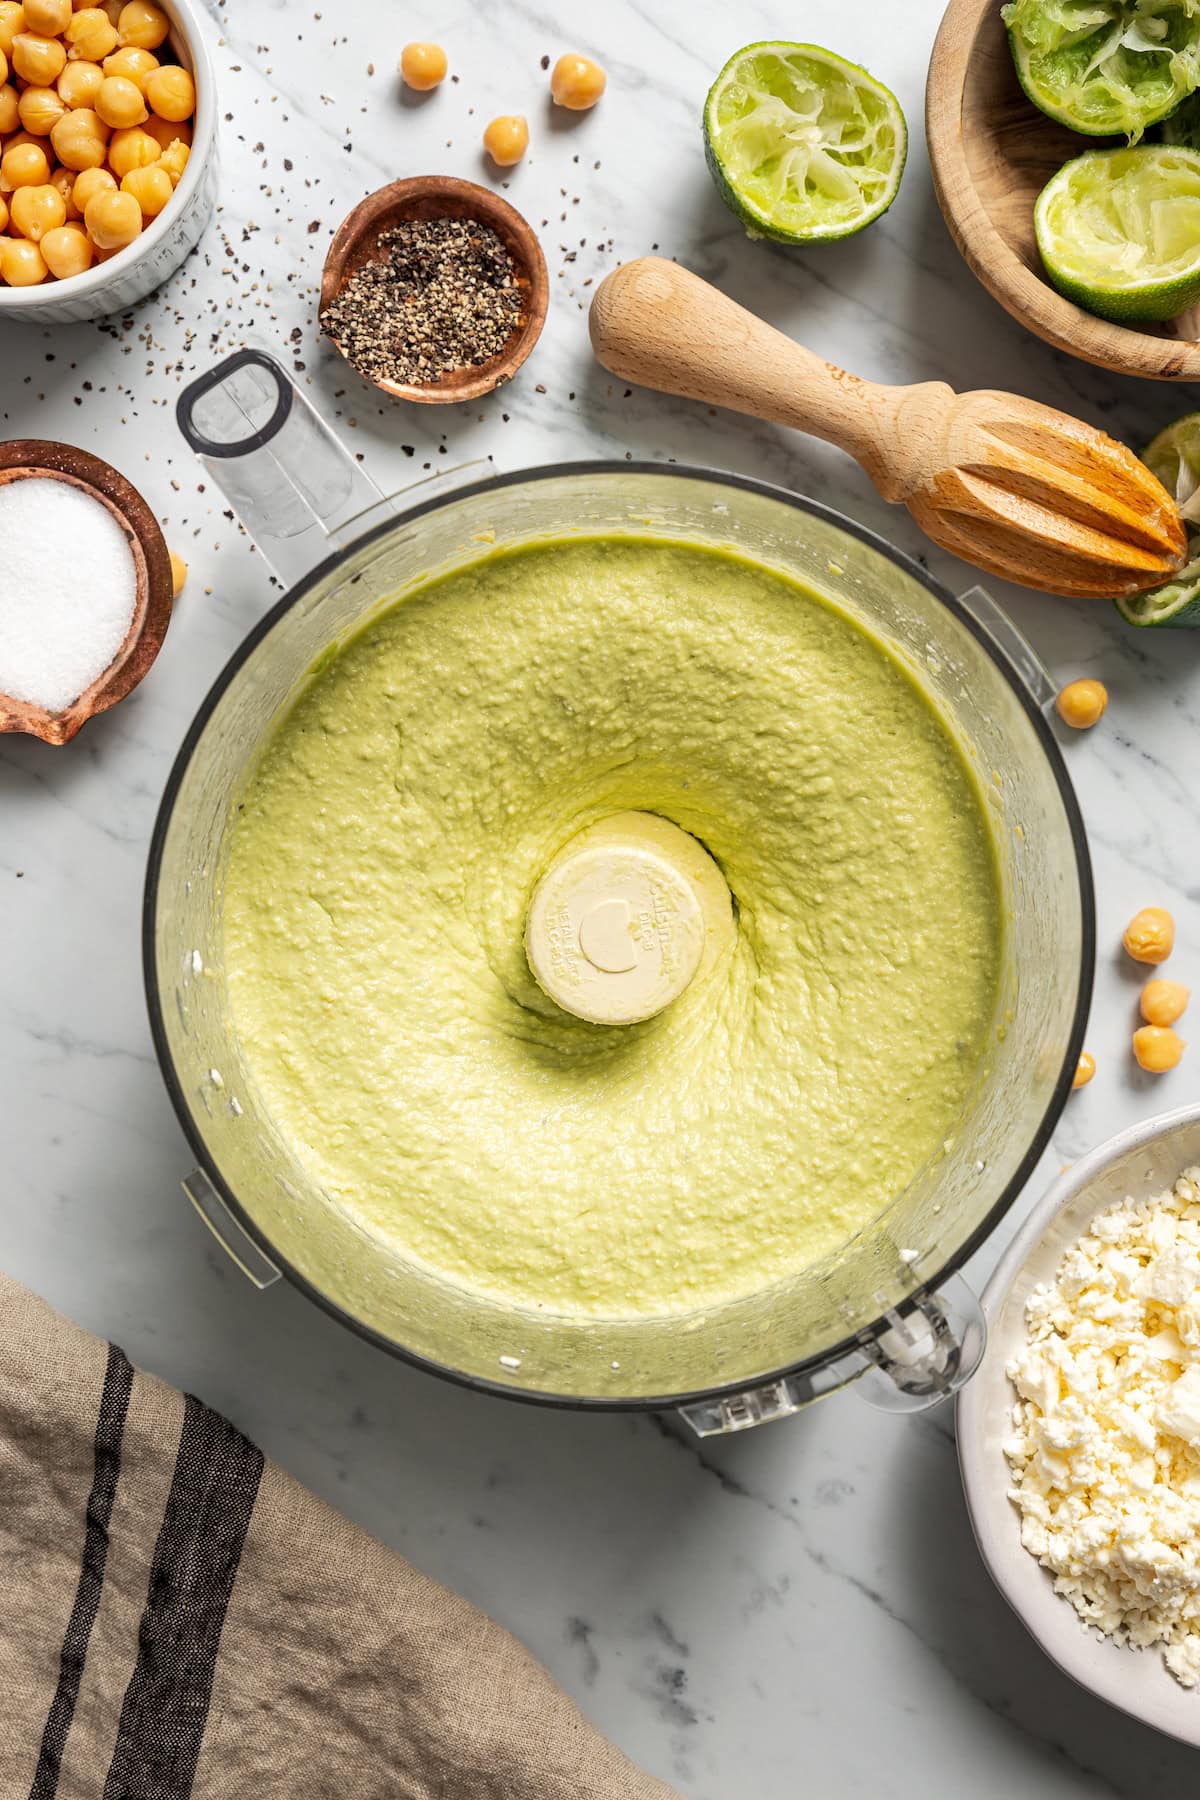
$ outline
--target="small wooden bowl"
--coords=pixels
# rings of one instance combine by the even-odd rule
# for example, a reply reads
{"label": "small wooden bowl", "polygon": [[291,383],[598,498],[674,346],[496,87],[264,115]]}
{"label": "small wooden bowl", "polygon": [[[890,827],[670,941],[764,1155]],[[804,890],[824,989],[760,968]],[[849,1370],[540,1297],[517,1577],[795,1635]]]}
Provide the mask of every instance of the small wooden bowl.
{"label": "small wooden bowl", "polygon": [[1200,308],[1166,324],[1128,327],[1098,319],[1060,295],[1044,277],[1034,235],[1033,208],[1042,187],[1065,162],[1093,147],[1115,141],[1076,135],[1042,114],[1025,95],[1016,77],[998,0],[950,0],[933,49],[926,95],[927,143],[937,197],[949,230],[972,272],[1009,313],[1053,346],[1114,372],[1164,380],[1200,381]]}
{"label": "small wooden bowl", "polygon": [[[174,605],[169,554],[158,523],[144,498],[115,468],[92,454],[64,443],[36,440],[11,440],[0,445],[0,484],[31,477],[57,479],[84,490],[107,507],[129,542],[136,570],[136,596],[133,616],[125,639],[109,667],[63,711],[52,712],[0,693],[0,733],[29,733],[56,747],[70,741],[89,719],[115,705],[141,681],[159,652]],[[80,579],[86,582],[87,570],[80,569]]]}
{"label": "small wooden bowl", "polygon": [[[502,198],[483,186],[453,177],[428,176],[398,180],[372,193],[351,211],[334,237],[324,265],[320,305],[322,316],[348,280],[366,263],[381,259],[380,235],[405,220],[465,217],[489,225],[503,241],[515,265],[523,302],[519,321],[503,350],[485,362],[449,372],[426,384],[403,384],[379,377],[373,384],[394,397],[424,403],[450,403],[476,399],[510,379],[530,354],[541,332],[548,308],[549,286],[545,262],[538,239],[526,220]],[[335,335],[329,339],[345,355]]]}

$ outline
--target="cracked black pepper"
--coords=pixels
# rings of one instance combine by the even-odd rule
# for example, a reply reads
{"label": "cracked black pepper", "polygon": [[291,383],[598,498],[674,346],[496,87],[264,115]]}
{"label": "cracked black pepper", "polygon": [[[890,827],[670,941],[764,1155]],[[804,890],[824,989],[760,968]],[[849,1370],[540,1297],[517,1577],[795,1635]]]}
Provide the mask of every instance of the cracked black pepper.
{"label": "cracked black pepper", "polygon": [[503,350],[521,319],[522,300],[515,263],[500,237],[490,226],[467,218],[406,221],[381,234],[378,243],[382,255],[357,271],[321,316],[322,331],[335,339],[350,362],[368,380],[388,379],[401,384],[427,384],[454,370],[481,364]]}

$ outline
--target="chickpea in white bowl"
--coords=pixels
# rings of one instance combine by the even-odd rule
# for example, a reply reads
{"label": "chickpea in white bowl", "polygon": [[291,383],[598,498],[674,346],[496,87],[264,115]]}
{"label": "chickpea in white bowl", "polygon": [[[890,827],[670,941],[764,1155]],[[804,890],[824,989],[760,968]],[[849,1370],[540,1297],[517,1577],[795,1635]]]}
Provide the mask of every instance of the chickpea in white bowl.
{"label": "chickpea in white bowl", "polygon": [[139,300],[172,273],[196,242],[211,212],[215,186],[215,104],[212,71],[198,18],[187,0],[112,0],[72,8],[69,0],[0,0],[0,137],[0,316],[46,323],[102,316]]}

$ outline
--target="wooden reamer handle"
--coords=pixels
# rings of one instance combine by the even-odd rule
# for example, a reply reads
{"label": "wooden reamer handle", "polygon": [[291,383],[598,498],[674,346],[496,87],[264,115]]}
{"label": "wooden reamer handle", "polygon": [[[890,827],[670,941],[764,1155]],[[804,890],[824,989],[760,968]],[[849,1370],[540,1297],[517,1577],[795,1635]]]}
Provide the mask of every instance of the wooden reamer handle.
{"label": "wooden reamer handle", "polygon": [[604,279],[591,304],[589,326],[594,353],[605,368],[626,381],[787,425],[837,445],[859,461],[886,499],[903,502],[921,485],[928,465],[929,437],[943,426],[955,396],[943,382],[895,388],[873,385],[825,361],[752,314],[706,282],[673,262],[650,256],[621,266]]}

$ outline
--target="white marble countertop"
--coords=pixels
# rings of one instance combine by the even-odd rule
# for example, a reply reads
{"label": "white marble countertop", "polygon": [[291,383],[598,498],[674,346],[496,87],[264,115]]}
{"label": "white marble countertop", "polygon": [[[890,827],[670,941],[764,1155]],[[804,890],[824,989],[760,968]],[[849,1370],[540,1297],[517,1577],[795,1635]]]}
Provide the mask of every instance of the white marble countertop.
{"label": "white marble countertop", "polygon": [[[580,1417],[474,1397],[377,1354],[282,1285],[257,1295],[224,1259],[178,1189],[190,1160],[153,1061],[141,989],[139,934],[144,853],[170,760],[206,688],[270,598],[266,572],[177,436],[172,409],[181,380],[252,331],[294,351],[298,377],[386,488],[433,466],[491,454],[504,470],[561,458],[629,453],[730,467],[817,495],[920,554],[956,589],[971,584],[967,570],[929,548],[842,457],[781,430],[615,387],[591,365],[583,313],[593,276],[657,245],[825,353],[871,378],[1012,387],[1073,409],[1136,443],[1196,402],[1189,391],[1119,381],[1052,353],[1007,319],[955,255],[934,202],[921,136],[923,80],[940,0],[808,0],[799,17],[758,0],[537,5],[534,0],[413,0],[402,12],[359,0],[314,12],[311,0],[231,0],[211,12],[224,122],[221,210],[197,254],[161,293],[122,322],[33,333],[7,325],[0,340],[0,405],[7,434],[64,438],[107,455],[143,488],[192,572],[161,658],[140,692],[62,751],[9,737],[0,750],[0,1066],[5,1174],[0,1262],[146,1365],[225,1410],[298,1477],[515,1629],[621,1746],[697,1800],[938,1793],[1143,1796],[1195,1778],[1194,1756],[1094,1703],[1046,1663],[992,1589],[970,1543],[948,1414],[885,1418],[849,1394],[733,1443],[687,1445],[652,1418]],[[533,146],[508,191],[543,234],[554,294],[544,340],[516,384],[481,405],[441,410],[383,406],[314,340],[316,282],[329,232],[363,192],[398,174],[438,170],[479,177],[481,124],[502,109],[529,113]],[[1200,634],[1134,639],[1108,606],[1001,593],[1057,675],[1099,674],[1113,697],[1102,729],[1067,746],[1096,857],[1101,953],[1090,1043],[1100,1074],[1070,1105],[1027,1202],[1059,1166],[1117,1127],[1195,1094],[1195,1062],[1158,1085],[1131,1072],[1127,1046],[1135,988],[1116,951],[1125,917],[1150,899],[1171,905],[1180,924],[1179,974],[1200,975],[1200,891],[1191,865],[1200,808],[1191,774],[1200,722]],[[898,92],[914,135],[901,197],[887,219],[849,244],[794,258],[748,241],[712,192],[697,128],[707,82],[737,43],[793,30],[865,62]],[[540,59],[571,46],[593,51],[609,66],[610,90],[598,112],[572,122],[549,116]],[[391,73],[404,38],[441,40],[460,79],[425,103],[400,99]]]}

